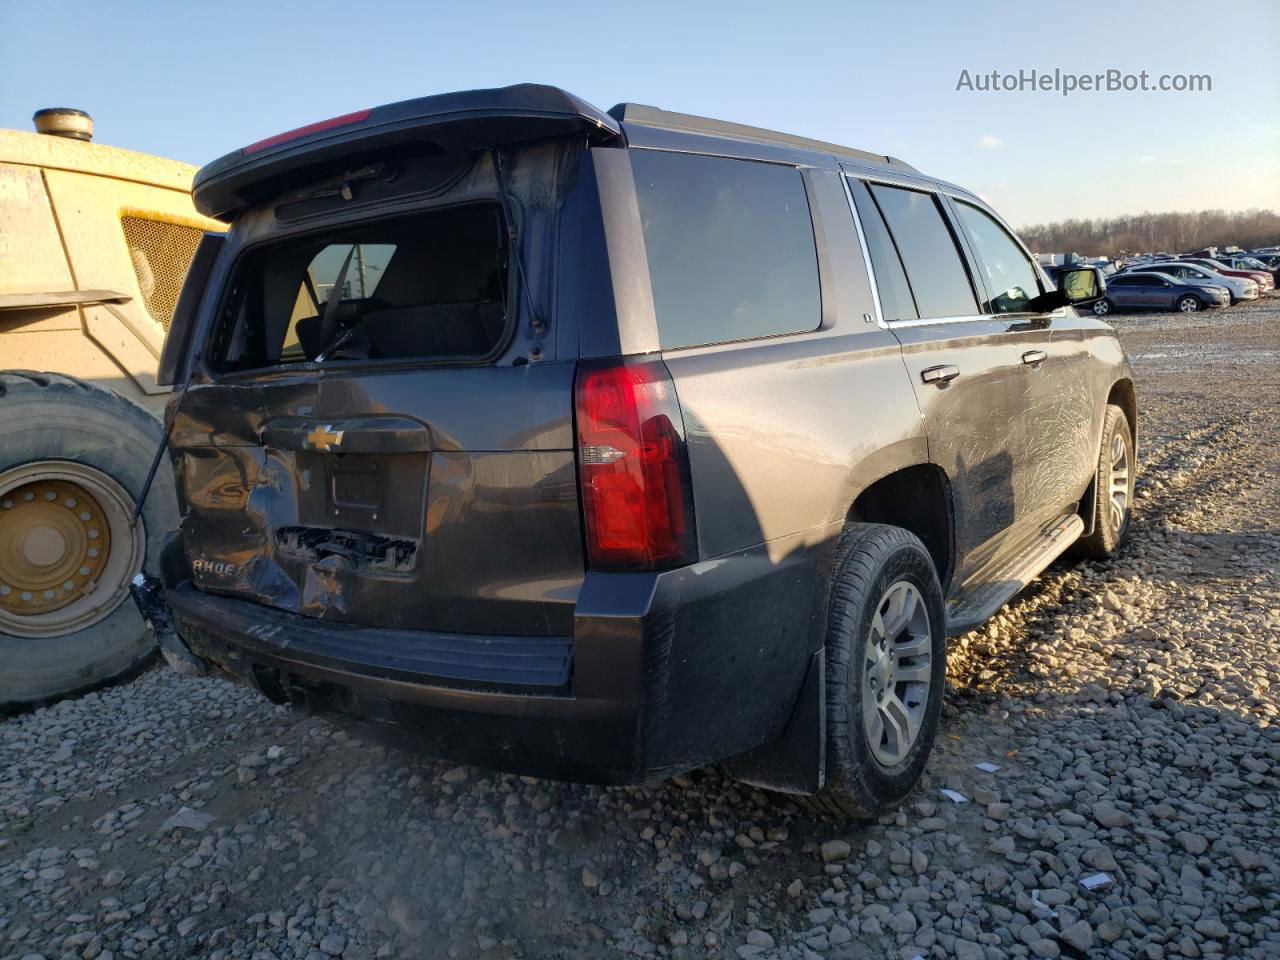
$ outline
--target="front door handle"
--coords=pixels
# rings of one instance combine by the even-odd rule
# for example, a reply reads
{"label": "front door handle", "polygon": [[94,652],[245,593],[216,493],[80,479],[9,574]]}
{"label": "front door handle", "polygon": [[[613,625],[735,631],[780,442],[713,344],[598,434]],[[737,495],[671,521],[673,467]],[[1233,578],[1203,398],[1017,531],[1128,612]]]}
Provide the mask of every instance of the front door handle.
{"label": "front door handle", "polygon": [[958,377],[960,371],[957,365],[945,364],[922,369],[921,374],[922,380],[926,383],[935,383],[939,384],[948,382]]}
{"label": "front door handle", "polygon": [[1042,350],[1031,350],[1023,353],[1021,359],[1024,364],[1033,365],[1039,364],[1047,359],[1047,353]]}

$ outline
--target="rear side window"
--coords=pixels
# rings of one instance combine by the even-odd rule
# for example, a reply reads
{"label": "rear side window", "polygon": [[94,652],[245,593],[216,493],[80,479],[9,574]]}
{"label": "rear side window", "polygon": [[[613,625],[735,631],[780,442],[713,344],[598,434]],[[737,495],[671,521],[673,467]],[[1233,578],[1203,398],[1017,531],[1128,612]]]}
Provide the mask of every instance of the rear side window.
{"label": "rear side window", "polygon": [[985,276],[987,290],[991,297],[985,311],[992,314],[1025,312],[1028,302],[1041,293],[1038,276],[1029,259],[1003,227],[983,211],[963,201],[955,201],[955,208],[963,228],[970,240],[981,269]]}
{"label": "rear side window", "polygon": [[219,369],[236,370],[315,360],[476,359],[490,355],[502,340],[506,325],[507,246],[499,206],[483,202],[291,239],[246,256],[238,267],[212,355]]}
{"label": "rear side window", "polygon": [[921,318],[936,318],[975,315],[977,304],[955,240],[932,194],[906,189],[873,184],[870,189],[887,223],[902,259]]}
{"label": "rear side window", "polygon": [[635,149],[631,154],[661,346],[666,349],[816,330],[821,320],[820,290],[812,219],[801,174],[793,167],[751,161]]}
{"label": "rear side window", "polygon": [[918,314],[901,260],[877,207],[861,181],[851,179],[849,184],[868,247],[884,319],[890,321],[918,318]]}

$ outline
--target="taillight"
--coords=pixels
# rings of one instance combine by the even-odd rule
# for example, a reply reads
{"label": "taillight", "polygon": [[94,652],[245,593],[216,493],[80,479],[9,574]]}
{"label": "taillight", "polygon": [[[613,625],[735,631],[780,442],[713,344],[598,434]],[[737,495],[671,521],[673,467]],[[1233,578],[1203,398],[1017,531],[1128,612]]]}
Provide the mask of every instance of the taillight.
{"label": "taillight", "polygon": [[693,562],[697,557],[692,499],[681,412],[670,375],[661,359],[626,358],[604,361],[579,362],[575,390],[578,471],[584,517],[588,567],[595,569],[622,570],[658,570]]}

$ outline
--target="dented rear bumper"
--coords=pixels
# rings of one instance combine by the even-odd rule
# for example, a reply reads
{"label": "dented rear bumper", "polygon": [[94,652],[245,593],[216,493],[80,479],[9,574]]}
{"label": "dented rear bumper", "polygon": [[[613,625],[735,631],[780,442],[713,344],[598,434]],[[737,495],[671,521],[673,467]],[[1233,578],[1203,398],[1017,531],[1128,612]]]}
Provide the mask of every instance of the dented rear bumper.
{"label": "dented rear bumper", "polygon": [[199,590],[182,581],[161,594],[178,636],[169,641],[191,658],[253,686],[276,701],[364,722],[435,756],[519,773],[574,781],[621,784],[661,779],[681,770],[731,757],[781,737],[793,712],[816,646],[797,610],[810,610],[820,579],[812,568],[817,555],[799,550],[782,563],[771,561],[764,548],[663,573],[587,574],[576,604],[571,637],[498,637],[373,628],[321,620]]}

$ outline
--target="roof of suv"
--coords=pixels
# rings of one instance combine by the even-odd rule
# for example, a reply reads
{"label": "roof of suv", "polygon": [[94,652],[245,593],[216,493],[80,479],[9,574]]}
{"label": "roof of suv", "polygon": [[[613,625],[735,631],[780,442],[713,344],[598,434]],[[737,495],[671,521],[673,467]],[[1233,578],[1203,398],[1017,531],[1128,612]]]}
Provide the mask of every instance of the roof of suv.
{"label": "roof of suv", "polygon": [[774,144],[823,153],[859,162],[889,166],[903,173],[921,175],[917,169],[896,158],[822,141],[732,122],[669,111],[648,105],[633,103],[620,103],[610,109],[607,114],[624,125],[638,125],[682,132],[697,133],[742,140]]}
{"label": "roof of suv", "polygon": [[376,107],[315,123],[254,143],[212,161],[196,174],[193,194],[196,207],[207,215],[226,218],[265,198],[292,173],[365,161],[377,150],[417,144],[445,151],[478,149],[558,136],[581,135],[600,143],[626,139],[626,127],[640,127],[755,142],[818,153],[863,164],[875,165],[909,176],[922,176],[915,169],[895,158],[739,124],[671,112],[640,104],[621,103],[606,113],[559,88],[536,84],[520,84],[505,87],[439,94]]}

